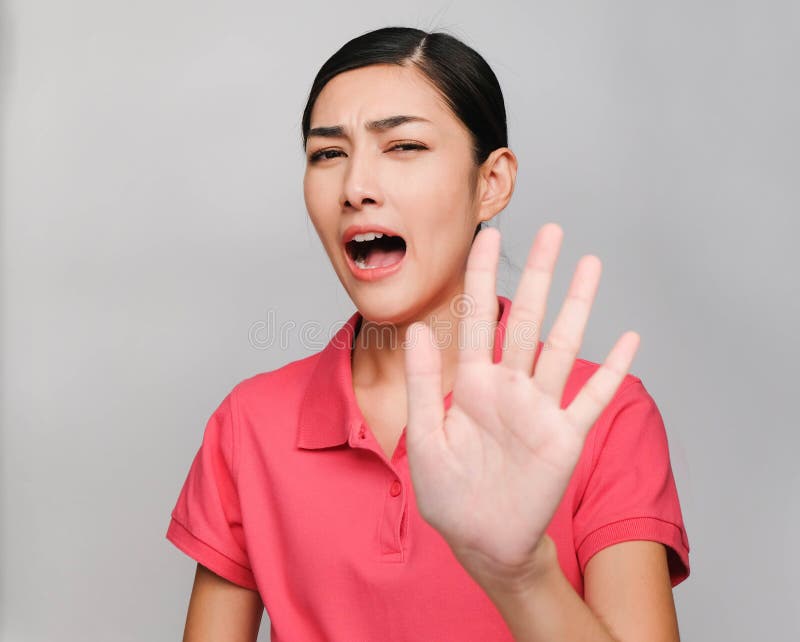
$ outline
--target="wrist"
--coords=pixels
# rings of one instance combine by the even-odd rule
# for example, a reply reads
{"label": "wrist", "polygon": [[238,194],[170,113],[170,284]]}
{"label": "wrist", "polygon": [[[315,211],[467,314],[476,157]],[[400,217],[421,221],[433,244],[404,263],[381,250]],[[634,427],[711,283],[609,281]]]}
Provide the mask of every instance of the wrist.
{"label": "wrist", "polygon": [[529,563],[516,574],[511,575],[498,585],[484,590],[491,590],[498,594],[527,596],[533,590],[546,583],[559,568],[557,553],[557,548],[551,537],[545,533],[540,539],[530,558]]}
{"label": "wrist", "polygon": [[524,563],[511,568],[501,567],[478,554],[454,552],[457,559],[479,585],[494,601],[514,599],[514,596],[525,597],[533,590],[546,583],[553,573],[560,570],[557,553],[557,548],[551,537],[545,533],[540,539],[535,549]]}

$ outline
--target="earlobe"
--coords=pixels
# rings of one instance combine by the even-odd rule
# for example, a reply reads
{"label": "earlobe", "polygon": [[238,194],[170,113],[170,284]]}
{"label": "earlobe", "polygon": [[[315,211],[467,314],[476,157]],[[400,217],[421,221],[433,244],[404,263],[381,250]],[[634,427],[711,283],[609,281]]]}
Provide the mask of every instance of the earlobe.
{"label": "earlobe", "polygon": [[516,157],[509,148],[503,147],[493,151],[486,160],[481,169],[481,177],[482,189],[480,213],[480,222],[488,221],[505,208],[510,200],[514,190],[518,165]]}

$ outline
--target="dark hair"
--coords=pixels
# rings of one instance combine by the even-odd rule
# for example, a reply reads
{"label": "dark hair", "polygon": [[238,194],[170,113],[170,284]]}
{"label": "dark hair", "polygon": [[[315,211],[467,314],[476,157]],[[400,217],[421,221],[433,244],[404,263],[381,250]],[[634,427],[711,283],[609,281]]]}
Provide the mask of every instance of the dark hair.
{"label": "dark hair", "polygon": [[[475,166],[482,164],[493,150],[507,146],[507,124],[504,100],[498,80],[489,65],[480,54],[453,36],[442,32],[430,32],[408,27],[386,27],[363,34],[347,42],[324,63],[313,82],[302,118],[302,144],[306,147],[312,109],[322,89],[335,76],[343,72],[375,64],[395,64],[401,66],[415,66],[439,91],[452,112],[462,121],[472,136]],[[476,228],[476,236],[483,224]]]}

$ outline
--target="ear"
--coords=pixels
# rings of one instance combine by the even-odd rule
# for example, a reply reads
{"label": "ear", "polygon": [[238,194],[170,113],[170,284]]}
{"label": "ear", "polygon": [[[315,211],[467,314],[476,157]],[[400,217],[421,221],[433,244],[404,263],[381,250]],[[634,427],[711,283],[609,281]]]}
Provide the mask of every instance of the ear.
{"label": "ear", "polygon": [[476,223],[488,221],[505,208],[510,200],[514,190],[518,165],[516,156],[509,148],[505,147],[493,150],[479,169],[478,200],[478,219]]}

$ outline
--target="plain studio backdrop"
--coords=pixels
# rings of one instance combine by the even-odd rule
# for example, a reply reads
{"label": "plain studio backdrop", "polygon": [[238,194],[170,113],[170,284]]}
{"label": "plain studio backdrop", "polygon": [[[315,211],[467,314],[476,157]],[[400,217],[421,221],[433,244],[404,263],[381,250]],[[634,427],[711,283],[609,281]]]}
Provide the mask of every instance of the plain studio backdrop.
{"label": "plain studio backdrop", "polygon": [[[605,268],[580,356],[600,363],[622,331],[635,329],[643,340],[631,371],[641,378],[661,409],[690,543],[691,577],[675,589],[682,638],[687,641],[800,640],[797,544],[798,526],[798,301],[797,279],[800,14],[797,2],[466,2],[454,1],[268,3],[263,0],[9,0],[0,9],[2,120],[2,529],[2,640],[8,642],[169,641],[182,635],[195,564],[164,538],[169,516],[212,411],[236,382],[317,351],[354,310],[323,252],[303,204],[300,116],[314,75],[323,61],[348,39],[379,26],[397,25],[445,29],[482,53],[497,73],[506,97],[510,142],[520,161],[516,195],[497,221],[506,255],[519,267],[541,223],[560,222],[566,234],[544,325],[549,329],[580,255],[595,253]],[[520,272],[503,263],[498,292],[512,297]],[[259,640],[270,638],[266,615]]]}

